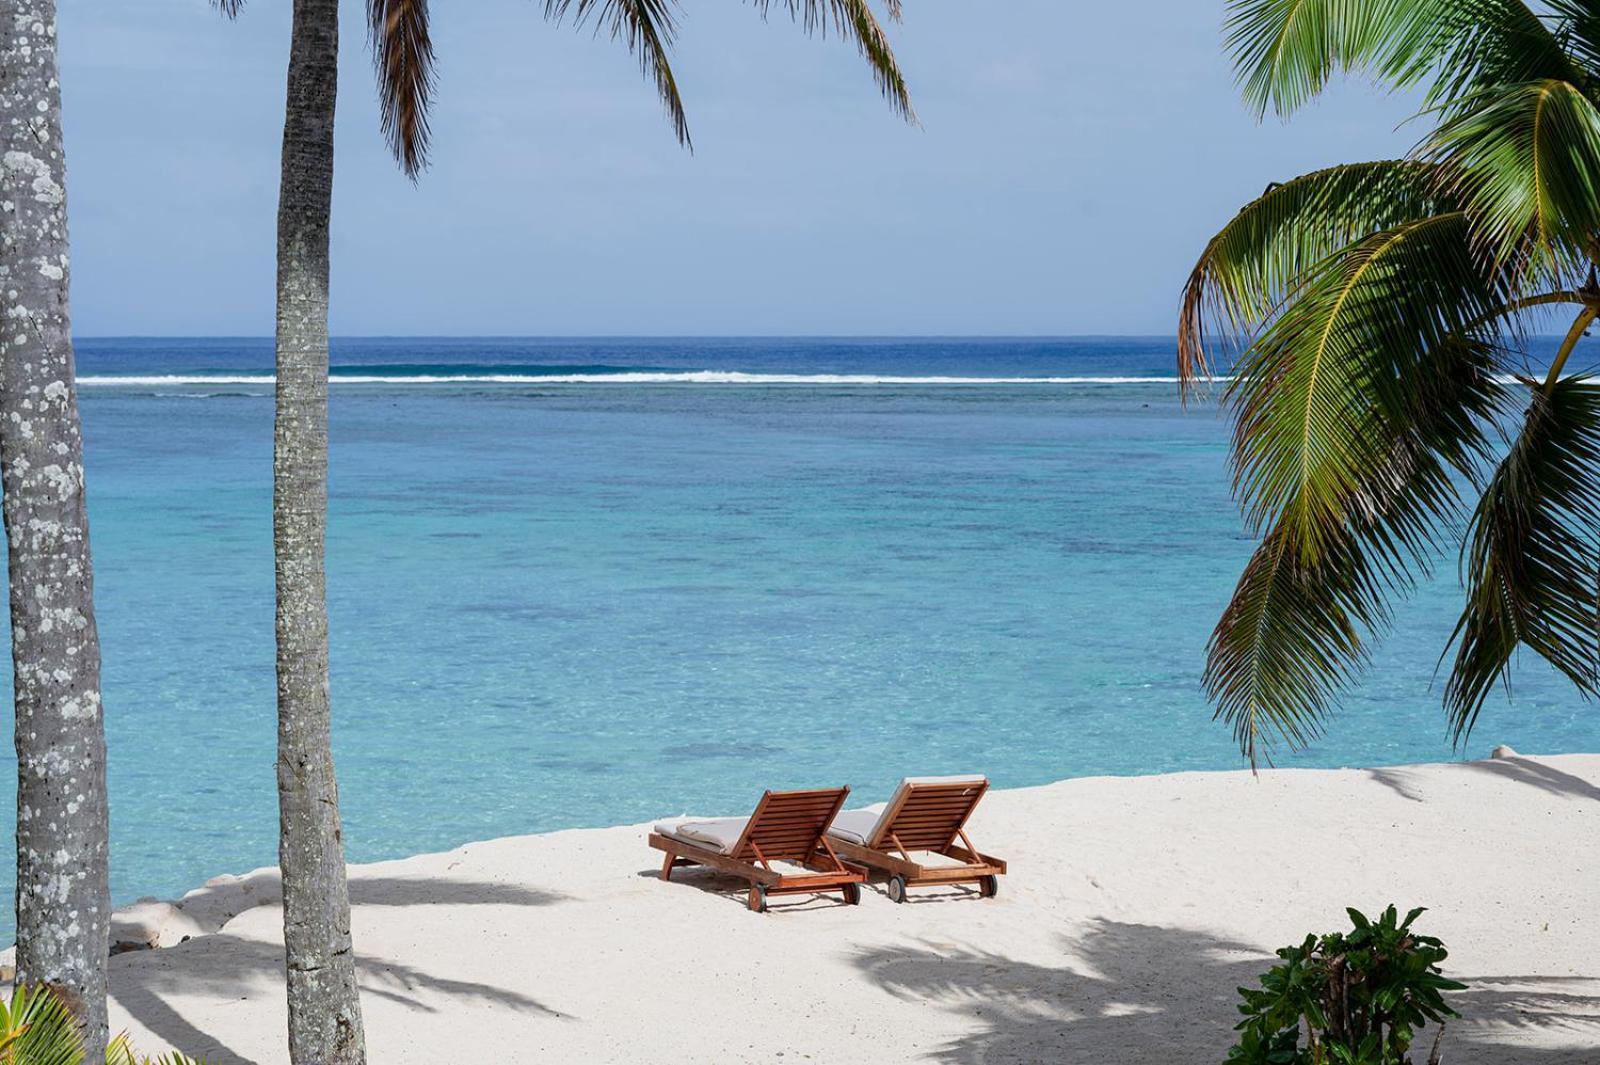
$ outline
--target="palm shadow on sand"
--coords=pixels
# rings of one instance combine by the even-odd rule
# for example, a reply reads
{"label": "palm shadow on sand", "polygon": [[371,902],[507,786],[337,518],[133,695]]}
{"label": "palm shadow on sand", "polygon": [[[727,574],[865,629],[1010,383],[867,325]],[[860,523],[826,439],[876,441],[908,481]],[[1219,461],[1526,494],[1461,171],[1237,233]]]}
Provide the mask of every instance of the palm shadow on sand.
{"label": "palm shadow on sand", "polygon": [[[225,929],[162,950],[132,952],[112,959],[111,989],[114,999],[143,1026],[175,1047],[212,1065],[256,1065],[255,1061],[231,1049],[219,1037],[199,1029],[167,1003],[173,995],[200,994],[223,999],[231,990],[254,985],[261,978],[282,977],[284,962],[281,946],[231,935]],[[350,880],[352,903],[356,906],[499,905],[540,906],[560,903],[566,895],[509,884],[402,877],[363,877]],[[469,1000],[488,1001],[559,1020],[565,1017],[529,996],[488,984],[446,979],[409,964],[361,953],[359,940],[356,944],[362,998],[385,998],[431,1012],[416,993],[424,990]],[[277,904],[276,894],[259,892],[254,905]],[[238,891],[238,882],[218,885],[216,891]],[[189,897],[209,901],[203,893]],[[257,989],[240,1000],[261,994]]]}
{"label": "palm shadow on sand", "polygon": [[[1094,1062],[1098,1065],[1200,1065],[1221,1062],[1233,1040],[1238,985],[1252,985],[1274,960],[1256,948],[1188,930],[1097,920],[1060,938],[1063,958],[1060,966],[1043,966],[977,950],[875,949],[856,954],[855,965],[894,996],[929,1004],[975,1020],[973,1031],[932,1050],[928,1060],[960,1065],[1018,1065],[1043,1061]],[[1445,1058],[1481,1065],[1583,1065],[1594,1061],[1589,1049],[1539,1049],[1505,1044],[1514,1029],[1568,1028],[1566,1043],[1575,1048],[1600,1041],[1600,979],[1577,977],[1463,977],[1471,988],[1456,999],[1464,1019],[1451,1023],[1445,1037]],[[1419,1039],[1424,1057],[1434,1035],[1430,1027]]]}

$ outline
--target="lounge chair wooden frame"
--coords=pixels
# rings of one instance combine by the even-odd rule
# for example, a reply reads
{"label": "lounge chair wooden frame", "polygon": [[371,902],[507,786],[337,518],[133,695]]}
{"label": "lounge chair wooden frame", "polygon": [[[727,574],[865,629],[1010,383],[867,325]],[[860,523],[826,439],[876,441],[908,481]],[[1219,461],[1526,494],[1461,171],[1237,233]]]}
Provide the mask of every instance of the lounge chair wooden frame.
{"label": "lounge chair wooden frame", "polygon": [[[848,797],[849,789],[843,788],[764,793],[730,854],[653,832],[649,836],[649,846],[666,852],[659,878],[668,881],[675,866],[704,865],[749,881],[748,909],[764,913],[769,895],[841,892],[847,904],[858,904],[867,872],[842,861],[826,831]],[[779,873],[771,863],[785,861],[816,871],[809,873]]]}
{"label": "lounge chair wooden frame", "polygon": [[[979,852],[965,832],[965,824],[987,790],[988,781],[974,782],[911,783],[899,790],[864,846],[833,836],[834,847],[845,859],[890,874],[888,889],[891,900],[903,903],[907,887],[977,882],[984,897],[993,897],[998,891],[997,877],[1007,872],[1005,861]],[[926,865],[913,860],[912,852],[928,852],[955,860],[959,865]]]}

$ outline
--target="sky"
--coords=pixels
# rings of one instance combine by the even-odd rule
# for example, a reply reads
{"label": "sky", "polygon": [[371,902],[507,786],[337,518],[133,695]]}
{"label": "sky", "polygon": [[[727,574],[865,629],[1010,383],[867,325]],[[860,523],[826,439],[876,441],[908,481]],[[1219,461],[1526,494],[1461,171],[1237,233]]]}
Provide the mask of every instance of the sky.
{"label": "sky", "polygon": [[[1269,183],[1336,162],[1401,155],[1420,135],[1411,103],[1358,83],[1341,84],[1290,122],[1257,121],[1240,100],[1222,43],[1223,0],[1147,0],[1137,5],[1071,0],[905,0],[905,21],[890,30],[921,121],[912,127],[893,115],[849,43],[808,37],[775,4],[770,20],[731,0],[685,0],[674,60],[696,150],[679,148],[657,100],[620,42],[544,20],[542,0],[480,0],[432,5],[439,77],[432,167],[414,185],[397,171],[379,132],[362,0],[344,2],[333,227],[332,330],[340,335],[992,335],[1171,334],[1179,288],[1208,236]],[[266,335],[272,333],[275,217],[290,0],[249,0],[237,22],[224,21],[206,0],[61,0],[59,17],[76,331],[79,335]]]}

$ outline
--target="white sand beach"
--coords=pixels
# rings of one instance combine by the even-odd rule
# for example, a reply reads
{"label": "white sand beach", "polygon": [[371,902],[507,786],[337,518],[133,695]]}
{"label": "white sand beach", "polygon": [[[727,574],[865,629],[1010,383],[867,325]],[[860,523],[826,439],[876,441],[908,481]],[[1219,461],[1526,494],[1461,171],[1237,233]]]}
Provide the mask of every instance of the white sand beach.
{"label": "white sand beach", "polygon": [[[1447,973],[1471,984],[1445,1040],[1447,1065],[1573,1065],[1600,1060],[1600,755],[1569,755],[1369,770],[1290,770],[1085,779],[989,794],[970,827],[976,844],[1011,863],[996,900],[951,890],[892,905],[876,885],[857,908],[809,897],[775,900],[769,915],[747,912],[742,884],[695,870],[658,881],[659,854],[645,847],[646,826],[560,832],[470,844],[450,852],[351,868],[370,1060],[387,1065],[482,1062],[956,1062],[1218,1063],[1231,1041],[1236,986],[1265,970],[1273,947],[1347,925],[1343,907],[1429,906],[1418,926],[1451,947]],[[217,879],[174,906],[148,904],[125,911],[116,935],[176,943],[112,959],[113,1029],[126,1028],[149,1053],[169,1046],[218,1064],[287,1061],[276,870]]]}

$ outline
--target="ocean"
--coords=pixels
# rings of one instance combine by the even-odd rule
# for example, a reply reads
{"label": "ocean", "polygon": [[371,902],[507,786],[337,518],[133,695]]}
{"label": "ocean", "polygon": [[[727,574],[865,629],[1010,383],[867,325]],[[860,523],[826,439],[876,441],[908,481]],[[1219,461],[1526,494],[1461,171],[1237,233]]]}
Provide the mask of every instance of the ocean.
{"label": "ocean", "polygon": [[[748,810],[764,788],[849,784],[861,802],[883,799],[900,775],[984,772],[1003,788],[1078,776],[1240,768],[1240,756],[1199,690],[1206,639],[1253,545],[1228,491],[1227,422],[1213,399],[1179,404],[1170,338],[830,340],[337,339],[334,343],[329,554],[333,706],[348,856],[361,863],[503,835]],[[114,900],[175,896],[212,876],[276,862],[270,505],[271,341],[258,339],[82,339],[79,356],[109,746]],[[1436,669],[1462,598],[1453,554],[1407,604],[1322,741],[1277,759],[1284,766],[1365,766],[1483,756],[1498,742],[1532,753],[1600,749],[1600,715],[1538,663],[1527,659],[1460,751],[1447,738]]]}

